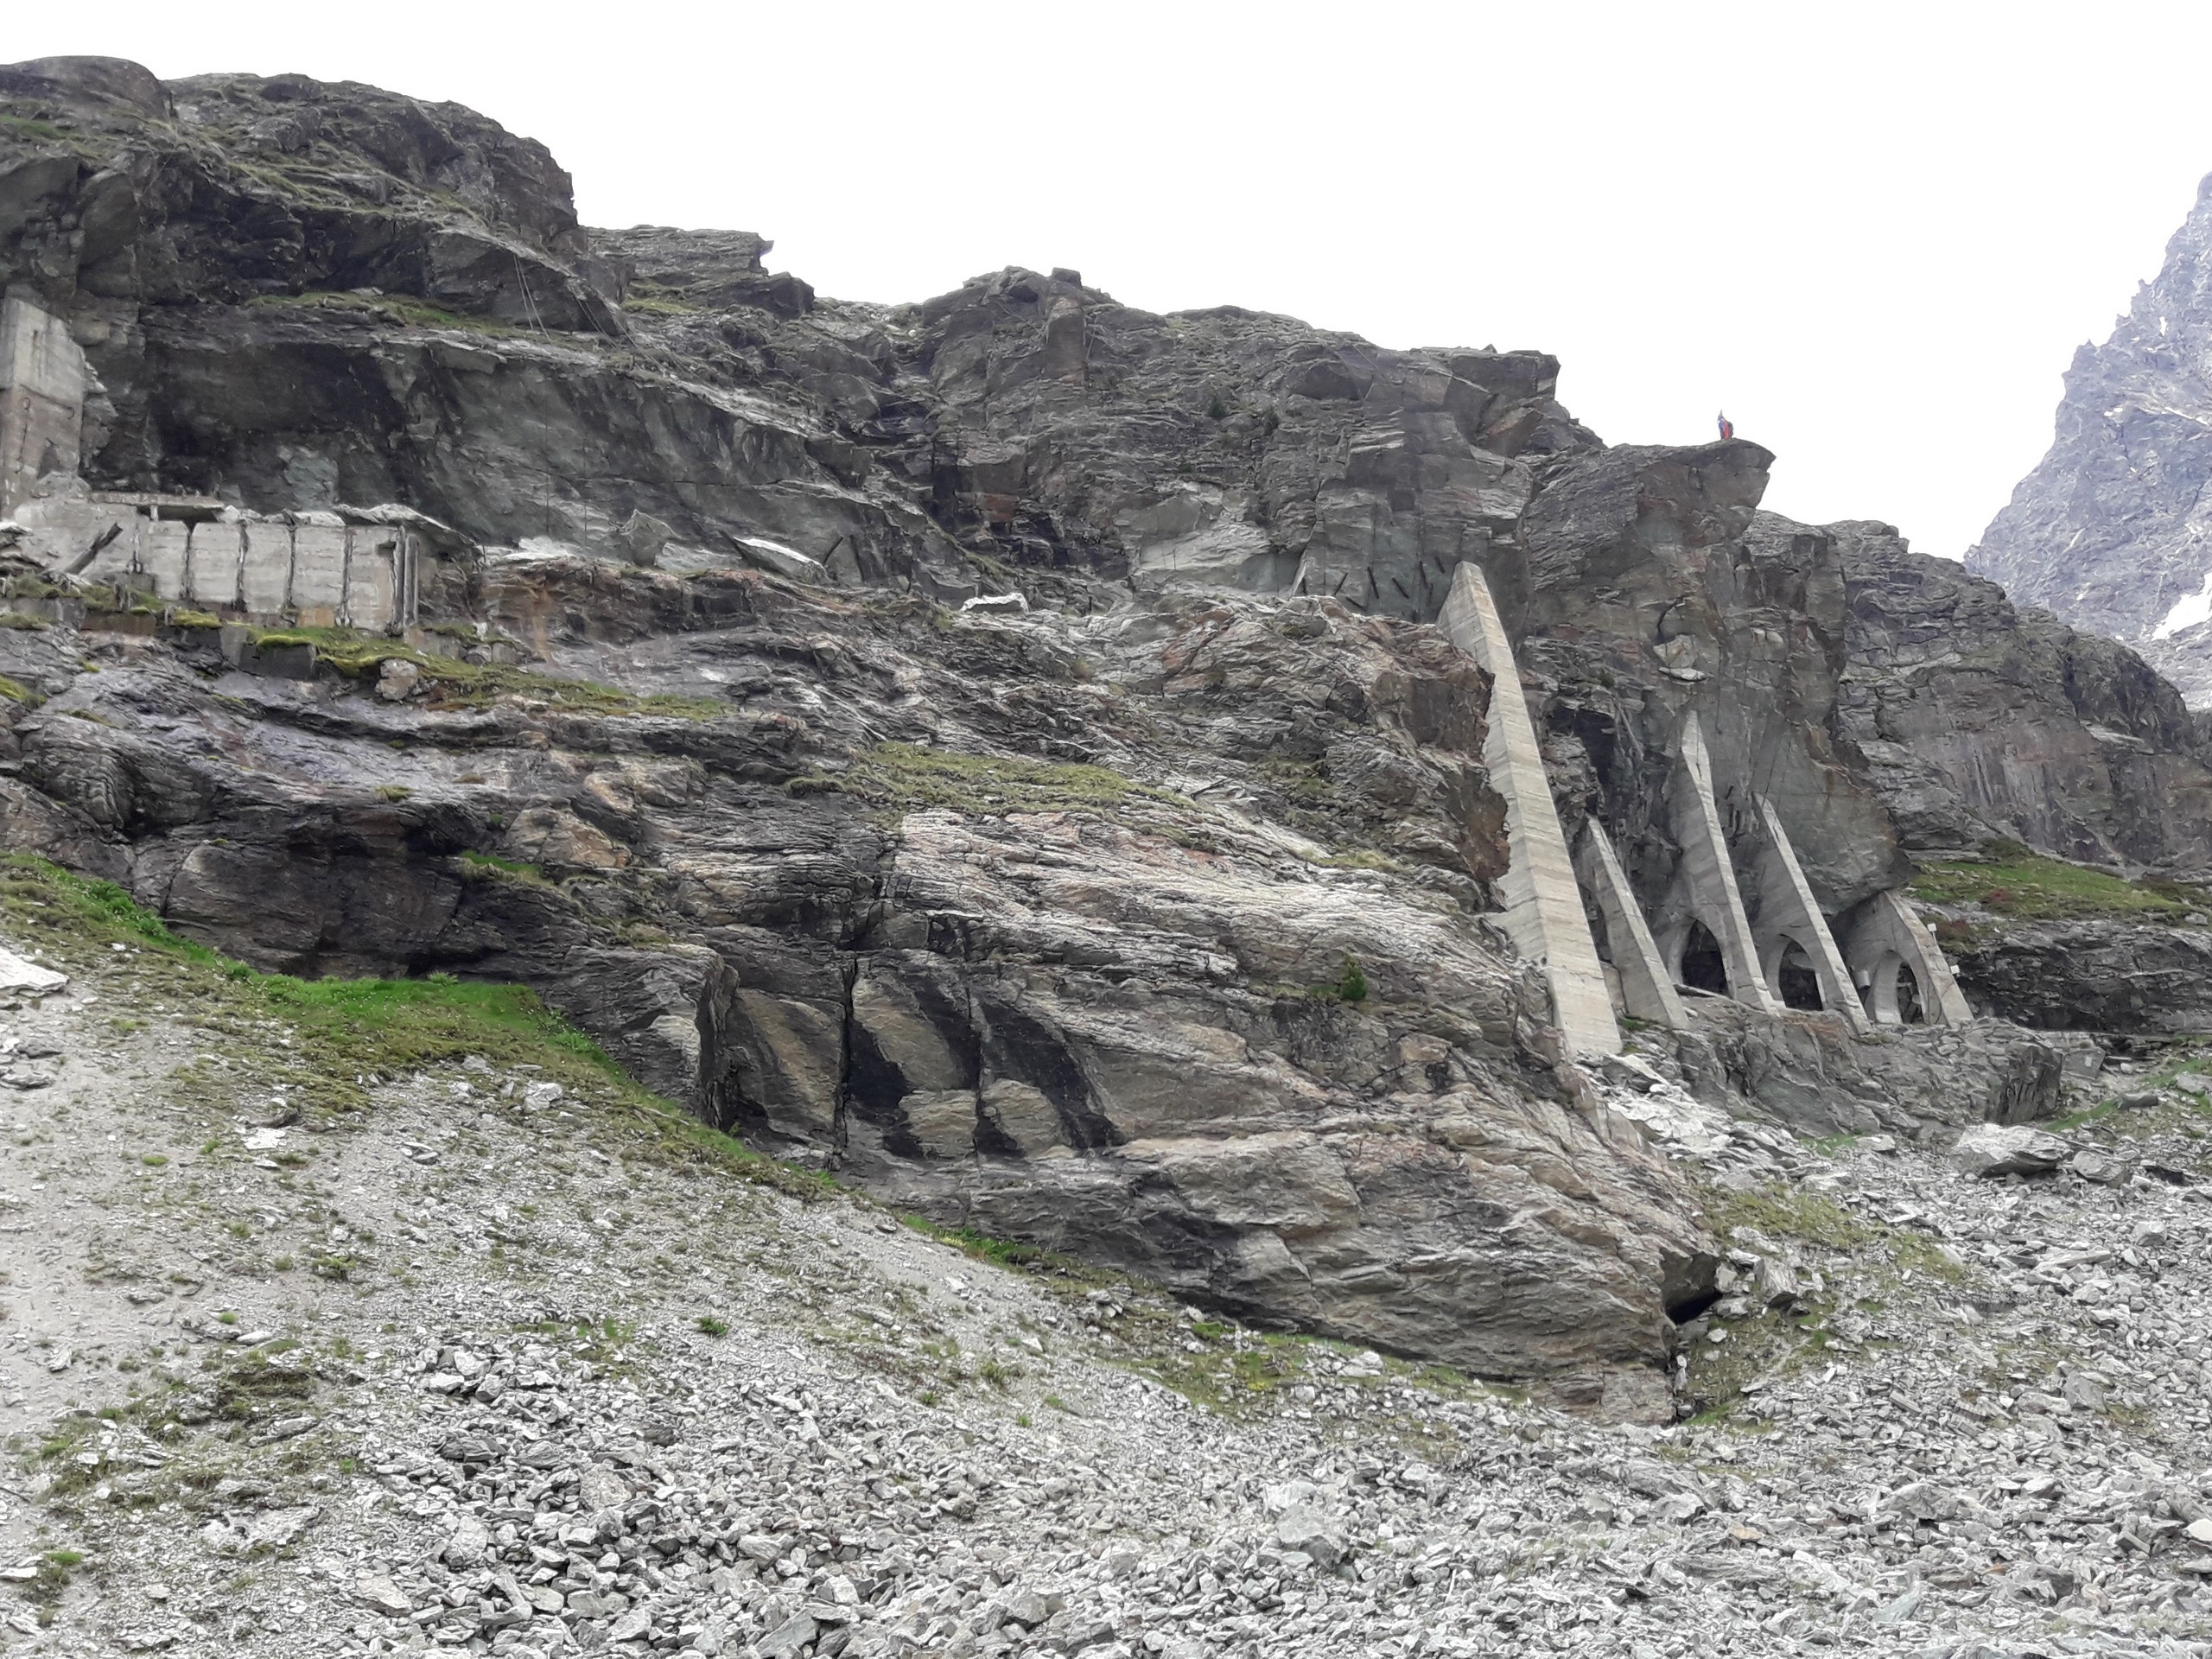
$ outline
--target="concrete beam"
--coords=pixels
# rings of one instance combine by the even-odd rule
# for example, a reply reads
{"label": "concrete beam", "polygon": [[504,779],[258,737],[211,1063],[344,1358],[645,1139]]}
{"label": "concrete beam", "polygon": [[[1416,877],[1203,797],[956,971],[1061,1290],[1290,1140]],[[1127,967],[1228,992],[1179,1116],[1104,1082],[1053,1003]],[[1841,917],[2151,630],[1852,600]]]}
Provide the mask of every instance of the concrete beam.
{"label": "concrete beam", "polygon": [[1624,1010],[1630,1016],[1672,1029],[1687,1029],[1688,1018],[1607,833],[1594,817],[1586,823],[1579,866],[1585,885],[1597,898]]}
{"label": "concrete beam", "polygon": [[62,321],[21,298],[0,302],[0,516],[7,516],[48,476],[74,476],[79,466],[82,405],[92,378],[86,359]]}
{"label": "concrete beam", "polygon": [[1621,1040],[1601,963],[1598,957],[1510,645],[1480,568],[1465,562],[1459,565],[1438,623],[1447,637],[1489,672],[1493,682],[1483,755],[1491,785],[1506,801],[1510,863],[1498,885],[1506,906],[1503,923],[1522,956],[1545,966],[1555,1013],[1570,1052],[1580,1057],[1618,1052]]}
{"label": "concrete beam", "polygon": [[1825,1010],[1841,1015],[1856,1032],[1868,1029],[1867,1017],[1852,979],[1773,804],[1763,796],[1757,798],[1767,840],[1758,857],[1758,933],[1763,977],[1778,1001],[1781,998],[1779,971],[1788,945],[1795,942],[1807,955],[1820,986]]}
{"label": "concrete beam", "polygon": [[[1719,944],[1732,998],[1772,1014],[1782,1010],[1763,975],[1714,794],[1710,759],[1696,715],[1686,716],[1681,740],[1681,764],[1670,801],[1673,833],[1681,852],[1673,908],[1704,925]],[[1679,968],[1679,953],[1688,931],[1687,919],[1669,931],[1668,963],[1670,972]]]}
{"label": "concrete beam", "polygon": [[1887,1026],[1903,1023],[1897,990],[1899,967],[1910,967],[1918,988],[1923,1020],[1929,1024],[1964,1027],[1974,1018],[1938,944],[1902,895],[1892,890],[1881,893],[1856,907],[1843,925],[1842,950],[1856,984],[1862,988],[1875,1023]]}

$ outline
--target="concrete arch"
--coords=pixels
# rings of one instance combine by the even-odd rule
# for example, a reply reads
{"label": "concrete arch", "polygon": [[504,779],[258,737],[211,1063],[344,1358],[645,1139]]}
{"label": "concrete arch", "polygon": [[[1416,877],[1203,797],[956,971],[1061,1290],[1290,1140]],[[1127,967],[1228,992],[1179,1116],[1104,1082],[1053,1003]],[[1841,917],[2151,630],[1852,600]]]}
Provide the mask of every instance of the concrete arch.
{"label": "concrete arch", "polygon": [[1866,1011],[1877,1026],[1904,1024],[1909,1007],[1900,991],[1900,973],[1909,969],[1923,1024],[1958,1027],[1971,1023],[1974,1016],[1938,945],[1901,895],[1888,890],[1859,905],[1845,918],[1840,931],[1843,953]]}
{"label": "concrete arch", "polygon": [[[1918,979],[1904,957],[1895,951],[1885,951],[1865,970],[1866,982],[1862,991],[1869,1014],[1878,1024],[1889,1026],[1928,1023],[1928,1001],[1920,992]],[[1909,994],[1904,986],[1909,977],[1911,982]]]}
{"label": "concrete arch", "polygon": [[1692,917],[1678,931],[1670,957],[1673,981],[1680,987],[1712,995],[1733,997],[1742,989],[1720,938],[1701,918]]}
{"label": "concrete arch", "polygon": [[[1770,989],[1783,1006],[1804,1011],[1841,1012],[1858,1006],[1856,995],[1849,995],[1839,1009],[1835,994],[1830,988],[1828,976],[1821,972],[1819,942],[1795,930],[1773,931],[1762,946],[1762,969]],[[1793,950],[1802,960],[1804,973],[1813,981],[1814,1006],[1808,1009],[1791,1001],[1785,988],[1784,969],[1789,966]]]}

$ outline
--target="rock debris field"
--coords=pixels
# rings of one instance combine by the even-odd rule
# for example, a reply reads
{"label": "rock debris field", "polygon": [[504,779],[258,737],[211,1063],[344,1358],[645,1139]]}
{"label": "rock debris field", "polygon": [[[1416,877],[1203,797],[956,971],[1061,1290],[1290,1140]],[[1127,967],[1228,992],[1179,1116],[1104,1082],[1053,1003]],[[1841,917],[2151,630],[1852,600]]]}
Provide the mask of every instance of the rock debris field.
{"label": "rock debris field", "polygon": [[1958,1150],[1871,1138],[1821,1147],[1698,1111],[1662,1070],[1617,1062],[1606,1086],[1694,1167],[1730,1252],[1720,1301],[1681,1327],[1683,1423],[1607,1427],[1525,1403],[1510,1389],[1344,1346],[1249,1329],[1071,1264],[921,1230],[817,1179],[715,1147],[550,1049],[542,1062],[474,1053],[353,1082],[365,1104],[334,1110],[297,1082],[319,1039],[245,983],[219,1010],[172,946],[91,922],[41,953],[71,971],[66,988],[5,999],[0,1370],[10,1458],[0,1527],[5,1651],[59,1655],[677,1652],[733,1656],[1224,1655],[2212,1654],[2212,1414],[2204,1405],[2207,1192],[2197,1174],[2206,1077],[2172,1060],[2119,1080],[2128,1093],[2085,1122],[1971,1133]]}

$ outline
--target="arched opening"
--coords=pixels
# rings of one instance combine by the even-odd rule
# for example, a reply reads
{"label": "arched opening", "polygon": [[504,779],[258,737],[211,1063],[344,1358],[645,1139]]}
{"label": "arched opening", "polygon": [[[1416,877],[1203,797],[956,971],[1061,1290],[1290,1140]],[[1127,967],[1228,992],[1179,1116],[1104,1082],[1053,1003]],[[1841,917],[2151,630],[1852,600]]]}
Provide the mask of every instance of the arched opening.
{"label": "arched opening", "polygon": [[1685,987],[1723,996],[1730,994],[1726,963],[1719,941],[1701,922],[1693,920],[1690,925],[1682,951],[1677,982]]}
{"label": "arched opening", "polygon": [[1784,943],[1776,975],[1775,989],[1786,1007],[1796,1010],[1818,1012],[1826,1007],[1818,976],[1808,951],[1793,939]]}
{"label": "arched opening", "polygon": [[1910,965],[1900,960],[1897,967],[1896,984],[1896,1001],[1898,1018],[1903,1024],[1914,1025],[1925,1023],[1926,1016],[1917,978]]}
{"label": "arched opening", "polygon": [[1929,1018],[1923,988],[1914,970],[1898,953],[1890,951],[1883,953],[1865,979],[1863,992],[1868,1012],[1878,1025],[1924,1024]]}

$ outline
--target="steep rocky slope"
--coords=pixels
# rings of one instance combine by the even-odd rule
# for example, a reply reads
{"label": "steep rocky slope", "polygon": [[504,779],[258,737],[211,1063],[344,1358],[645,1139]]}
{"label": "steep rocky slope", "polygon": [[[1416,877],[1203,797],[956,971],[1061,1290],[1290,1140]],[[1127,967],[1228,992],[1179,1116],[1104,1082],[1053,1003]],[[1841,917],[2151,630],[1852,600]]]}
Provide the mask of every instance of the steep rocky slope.
{"label": "steep rocky slope", "polygon": [[[10,298],[62,321],[90,365],[80,480],[32,464],[39,499],[238,539],[239,614],[149,600],[143,569],[94,582],[17,555],[0,641],[0,819],[9,844],[118,881],[180,931],[259,968],[305,975],[449,973],[532,985],[652,1087],[755,1145],[950,1223],[1079,1255],[1243,1318],[1434,1357],[1607,1415],[1662,1419],[1681,1402],[1674,1319],[1711,1300],[1721,1261],[1682,1158],[1712,1130],[1657,1105],[1649,1070],[1575,1064],[1537,971],[1498,925],[1507,808],[1484,767],[1493,682],[1431,623],[1459,564],[1486,568],[1516,639],[1563,817],[1604,822],[1652,904],[1685,861],[1669,812],[1686,720],[1702,723],[1730,835],[1755,851],[1763,798],[1789,823],[1816,907],[1839,918],[1900,888],[1920,855],[2008,836],[2068,857],[2190,874],[2212,867],[2201,740],[2171,691],[2126,651],[2049,628],[1865,525],[1796,527],[1757,511],[1770,457],[1753,445],[1608,449],[1557,405],[1554,362],[1534,352],[1395,351],[1235,308],[1164,317],[1123,307],[1072,272],[1003,271],[917,307],[838,303],[763,265],[766,242],[742,232],[582,229],[552,158],[469,111],[292,76],[158,82],[128,66],[73,60],[0,70],[0,277]],[[1861,1034],[1837,1011],[1758,1014],[1719,1001],[1641,1059],[1768,1136],[1882,1132],[1916,1144],[2063,1109],[2087,1052],[2004,1024]],[[415,609],[387,634],[244,613],[245,521],[340,534],[380,502],[439,520]]]}
{"label": "steep rocky slope", "polygon": [[2068,370],[2052,446],[1967,556],[1968,569],[1999,582],[2016,599],[2135,645],[2200,709],[2212,701],[2212,551],[2202,491],[2212,473],[2212,384],[2205,371],[2212,339],[2212,181],[2207,178],[2188,217],[2171,239],[2159,275],[2140,289],[2104,344],[2082,346]]}

